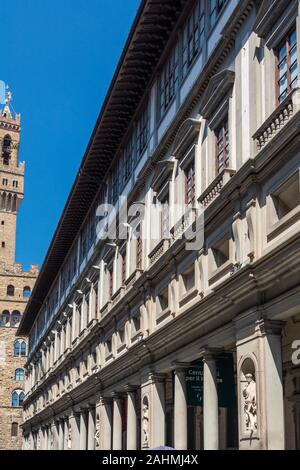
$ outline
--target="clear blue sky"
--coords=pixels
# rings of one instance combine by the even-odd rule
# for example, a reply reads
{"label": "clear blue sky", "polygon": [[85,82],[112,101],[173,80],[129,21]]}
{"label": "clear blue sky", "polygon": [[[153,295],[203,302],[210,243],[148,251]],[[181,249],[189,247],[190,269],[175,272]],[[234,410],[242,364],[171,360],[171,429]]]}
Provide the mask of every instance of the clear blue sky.
{"label": "clear blue sky", "polygon": [[0,78],[9,85],[13,93],[13,109],[21,113],[22,125],[20,160],[26,162],[25,197],[20,210],[18,219],[16,260],[27,268],[31,262],[42,263],[92,131],[139,4],[139,0],[16,0],[12,2],[2,2],[1,9],[2,64]]}

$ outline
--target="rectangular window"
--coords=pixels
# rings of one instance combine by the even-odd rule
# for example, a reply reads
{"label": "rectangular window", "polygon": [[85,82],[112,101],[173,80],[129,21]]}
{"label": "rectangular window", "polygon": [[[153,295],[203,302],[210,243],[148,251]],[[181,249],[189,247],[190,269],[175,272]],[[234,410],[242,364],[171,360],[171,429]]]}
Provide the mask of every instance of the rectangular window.
{"label": "rectangular window", "polygon": [[141,115],[137,123],[137,158],[140,158],[144,151],[148,143],[149,131],[149,106],[147,105]]}
{"label": "rectangular window", "polygon": [[202,48],[204,43],[205,26],[204,5],[203,1],[198,0],[197,3],[185,25],[183,33],[182,65],[183,75],[183,79],[187,73],[195,58],[198,54]]}
{"label": "rectangular window", "polygon": [[165,65],[160,78],[160,117],[163,117],[168,107],[175,97],[178,88],[179,80],[179,60],[178,43],[173,50]]}
{"label": "rectangular window", "polygon": [[169,224],[169,195],[167,195],[161,202],[161,237],[162,239],[167,238],[169,237],[169,233],[170,229]]}
{"label": "rectangular window", "polygon": [[190,206],[190,205],[194,205],[195,201],[195,167],[194,160],[185,170],[185,203]]}
{"label": "rectangular window", "polygon": [[109,291],[109,299],[110,301],[113,295],[113,271],[112,266],[109,270],[108,268],[108,275]]}
{"label": "rectangular window", "polygon": [[121,255],[122,267],[122,286],[124,286],[126,281],[126,248]]}
{"label": "rectangular window", "polygon": [[82,230],[81,234],[80,243],[80,263],[82,262],[86,255],[87,251],[87,235],[86,230]]}
{"label": "rectangular window", "polygon": [[222,122],[219,127],[215,130],[216,162],[216,173],[218,174],[226,168],[228,167],[229,161],[229,136],[228,115]]}
{"label": "rectangular window", "polygon": [[284,39],[279,47],[276,52],[276,66],[277,76],[276,80],[277,94],[277,100],[278,104],[282,102],[291,91],[296,87],[297,83],[298,75],[297,52],[297,38],[296,29],[295,29],[287,35]]}
{"label": "rectangular window", "polygon": [[134,158],[133,159],[134,153],[133,139],[131,138],[128,143],[124,150],[123,155],[123,165],[124,163],[123,170],[123,184],[125,185],[130,177],[131,177]]}
{"label": "rectangular window", "polygon": [[212,27],[216,22],[227,0],[210,0],[210,26]]}
{"label": "rectangular window", "polygon": [[119,194],[119,171],[118,164],[116,164],[113,170],[112,175],[112,183],[111,196],[111,200],[112,204],[115,204],[118,198]]}
{"label": "rectangular window", "polygon": [[136,265],[137,269],[142,269],[142,240],[141,235],[140,233],[136,241]]}

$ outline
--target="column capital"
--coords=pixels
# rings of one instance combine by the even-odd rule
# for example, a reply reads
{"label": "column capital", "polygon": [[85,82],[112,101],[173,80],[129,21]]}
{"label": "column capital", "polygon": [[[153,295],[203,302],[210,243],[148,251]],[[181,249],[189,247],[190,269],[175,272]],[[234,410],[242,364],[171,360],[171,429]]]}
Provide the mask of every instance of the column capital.
{"label": "column capital", "polygon": [[150,378],[151,382],[165,382],[166,378],[167,378],[165,374],[152,372],[149,375],[149,380]]}
{"label": "column capital", "polygon": [[114,400],[118,400],[123,398],[124,396],[124,392],[119,391],[117,392],[111,392],[111,398]]}
{"label": "column capital", "polygon": [[139,386],[137,385],[128,384],[123,387],[125,394],[130,393],[136,392],[139,388]]}
{"label": "column capital", "polygon": [[260,332],[263,336],[268,335],[280,335],[282,330],[285,326],[285,322],[284,321],[274,320],[265,319],[261,319],[256,321],[256,327]]}
{"label": "column capital", "polygon": [[172,361],[172,368],[175,372],[180,371],[185,371],[189,366],[190,368],[191,364],[190,362],[186,362],[188,363],[174,361],[173,363]]}
{"label": "column capital", "polygon": [[224,353],[224,350],[220,348],[205,348],[207,347],[200,349],[200,358],[202,358],[204,362],[205,361],[214,360],[223,353]]}

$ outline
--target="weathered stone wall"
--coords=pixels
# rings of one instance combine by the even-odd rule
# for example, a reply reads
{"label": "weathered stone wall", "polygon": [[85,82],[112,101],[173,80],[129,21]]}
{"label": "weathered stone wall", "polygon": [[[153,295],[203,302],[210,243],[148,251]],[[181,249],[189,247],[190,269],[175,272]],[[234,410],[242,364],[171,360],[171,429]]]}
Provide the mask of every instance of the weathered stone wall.
{"label": "weathered stone wall", "polygon": [[[0,329],[0,450],[9,449],[20,449],[22,445],[22,433],[20,427],[18,430],[18,437],[11,437],[11,431],[12,423],[18,423],[18,427],[22,424],[23,413],[21,408],[11,408],[11,396],[13,391],[17,389],[24,389],[24,381],[19,381],[15,380],[15,371],[19,368],[23,368],[27,357],[14,357],[14,343],[17,339],[16,335],[16,328],[6,327],[2,326]],[[0,272],[0,316],[4,310],[9,312],[18,311],[22,314],[25,308],[28,299],[23,297],[23,288],[27,286],[32,289],[35,281],[35,274],[31,273],[24,273],[23,275],[5,274]],[[6,295],[7,284],[15,286],[15,295],[11,298]]]}

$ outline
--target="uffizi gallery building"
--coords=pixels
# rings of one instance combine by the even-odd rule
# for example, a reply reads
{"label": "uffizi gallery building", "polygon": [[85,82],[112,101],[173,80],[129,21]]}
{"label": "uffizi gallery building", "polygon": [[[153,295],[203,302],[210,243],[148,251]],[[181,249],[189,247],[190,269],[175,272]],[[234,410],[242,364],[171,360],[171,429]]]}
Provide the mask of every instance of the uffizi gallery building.
{"label": "uffizi gallery building", "polygon": [[[300,30],[299,1],[209,0],[142,0],[141,4],[67,201],[18,330],[19,337],[29,336],[24,402],[23,449],[58,449],[121,450],[150,449],[163,445],[181,449],[300,449],[300,356],[295,349],[300,340],[300,96],[298,72]],[[124,199],[129,207],[138,206],[123,219]],[[115,225],[118,233],[105,239],[104,233],[108,234]],[[104,206],[115,210],[98,211]]]}

